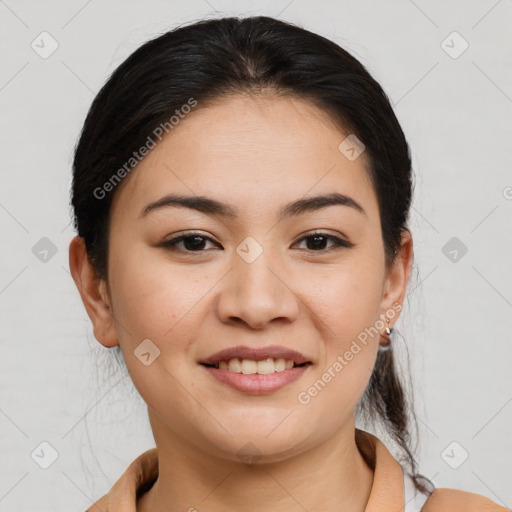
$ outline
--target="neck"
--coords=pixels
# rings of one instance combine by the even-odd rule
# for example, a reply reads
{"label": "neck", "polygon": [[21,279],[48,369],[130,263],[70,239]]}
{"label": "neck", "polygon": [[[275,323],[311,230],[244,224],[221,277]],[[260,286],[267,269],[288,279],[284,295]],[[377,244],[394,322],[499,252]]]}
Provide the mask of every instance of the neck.
{"label": "neck", "polygon": [[[214,457],[165,429],[154,414],[151,420],[158,451],[159,465],[159,477],[150,490],[141,496],[137,504],[137,512],[193,511],[206,509],[210,512],[221,512],[235,509],[241,512],[259,512],[263,510],[274,512],[294,510],[342,510],[346,512],[364,512],[370,494],[373,481],[373,472],[359,451],[355,441],[355,429],[353,421],[323,443],[279,462],[248,464]],[[165,431],[165,436],[157,435]]]}

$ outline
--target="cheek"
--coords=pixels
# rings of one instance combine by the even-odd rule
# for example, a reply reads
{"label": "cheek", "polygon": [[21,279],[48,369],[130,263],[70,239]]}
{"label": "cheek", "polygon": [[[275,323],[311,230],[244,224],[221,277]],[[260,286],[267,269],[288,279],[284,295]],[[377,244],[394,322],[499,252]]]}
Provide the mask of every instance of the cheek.
{"label": "cheek", "polygon": [[193,315],[194,307],[205,294],[209,287],[198,276],[197,270],[193,271],[185,265],[177,267],[168,263],[153,251],[142,250],[123,257],[122,262],[118,260],[112,276],[114,295],[113,300],[117,319],[123,328],[117,328],[120,342],[131,346],[137,345],[144,339],[148,338],[154,341],[160,348],[176,352],[184,347],[179,346],[180,340],[188,338],[183,331],[190,322],[189,318]]}
{"label": "cheek", "polygon": [[371,375],[375,361],[380,336],[379,319],[381,295],[381,282],[382,276],[374,261],[360,257],[352,264],[339,268],[337,272],[311,279],[308,286],[302,292],[310,314],[325,342],[324,349],[318,370],[320,381],[316,387],[318,391],[310,390],[323,395],[318,402],[328,407],[329,401],[333,400],[341,406],[353,407],[364,390]]}
{"label": "cheek", "polygon": [[310,279],[306,281],[301,277],[303,284],[301,294],[304,302],[308,305],[313,317],[318,319],[318,328],[327,334],[326,339],[332,339],[331,348],[342,350],[349,341],[375,324],[379,317],[382,294],[382,281],[383,275],[377,262],[361,254],[344,264],[336,267],[327,268],[323,271],[310,275]]}
{"label": "cheek", "polygon": [[179,268],[154,255],[154,251],[142,251],[138,254],[134,252],[122,257],[122,263],[118,260],[112,275],[113,300],[117,323],[116,327],[123,358],[135,386],[147,404],[156,410],[166,410],[171,402],[174,408],[188,408],[187,393],[180,384],[186,382],[190,371],[190,350],[193,346],[193,341],[198,338],[201,320],[198,316],[206,313],[200,309],[202,299],[212,285],[198,277],[198,272],[184,266]]}

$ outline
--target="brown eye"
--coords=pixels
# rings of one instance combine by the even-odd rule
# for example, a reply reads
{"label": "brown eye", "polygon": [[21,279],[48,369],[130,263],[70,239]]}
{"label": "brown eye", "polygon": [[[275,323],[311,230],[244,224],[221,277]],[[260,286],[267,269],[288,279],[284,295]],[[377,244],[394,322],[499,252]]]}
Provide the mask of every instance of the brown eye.
{"label": "brown eye", "polygon": [[[306,240],[306,248],[314,252],[320,252],[327,251],[333,247],[336,248],[343,247],[348,248],[354,246],[351,243],[334,236],[323,233],[314,233],[314,234],[303,237],[299,242]],[[329,241],[333,242],[329,249],[326,249],[326,243]]]}
{"label": "brown eye", "polygon": [[[210,238],[202,235],[196,234],[186,234],[161,243],[160,246],[171,250],[190,252],[205,252],[204,249],[205,245],[208,241],[217,244]],[[182,247],[184,248],[179,247],[179,244],[183,244]]]}

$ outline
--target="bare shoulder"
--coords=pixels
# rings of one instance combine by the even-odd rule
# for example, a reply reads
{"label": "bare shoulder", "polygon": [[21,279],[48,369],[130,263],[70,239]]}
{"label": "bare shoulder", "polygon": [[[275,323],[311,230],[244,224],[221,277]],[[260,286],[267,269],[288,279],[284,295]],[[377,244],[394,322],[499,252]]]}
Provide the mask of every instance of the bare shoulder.
{"label": "bare shoulder", "polygon": [[478,494],[460,490],[444,488],[440,488],[434,490],[422,509],[422,512],[463,512],[511,512],[511,510],[496,503],[488,498]]}
{"label": "bare shoulder", "polygon": [[84,512],[108,512],[107,503],[108,494],[106,494],[97,501],[89,508]]}

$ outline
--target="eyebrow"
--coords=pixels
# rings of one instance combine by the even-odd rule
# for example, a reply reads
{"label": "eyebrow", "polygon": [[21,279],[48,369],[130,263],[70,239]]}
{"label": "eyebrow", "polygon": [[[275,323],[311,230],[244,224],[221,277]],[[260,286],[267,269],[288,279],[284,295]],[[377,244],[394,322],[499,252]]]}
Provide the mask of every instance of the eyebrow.
{"label": "eyebrow", "polygon": [[[138,218],[144,217],[151,212],[168,207],[178,207],[191,209],[208,215],[215,216],[234,218],[238,216],[239,210],[235,207],[205,196],[187,196],[175,194],[169,194],[145,206]],[[329,193],[331,194],[321,195],[300,199],[292,202],[284,206],[280,211],[278,215],[281,220],[288,217],[300,215],[309,212],[317,211],[324,208],[336,205],[347,206],[367,216],[366,212],[360,204],[351,197],[340,193]]]}

